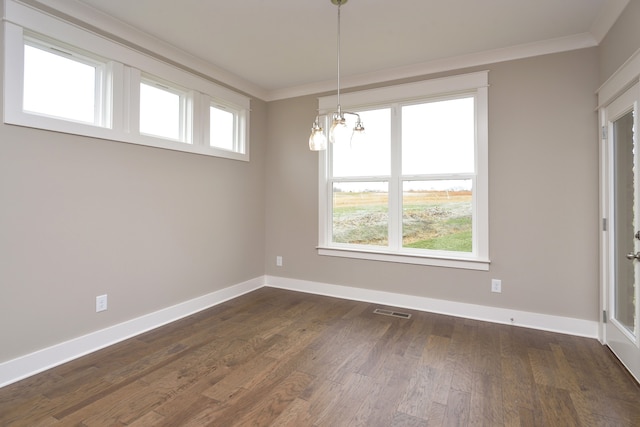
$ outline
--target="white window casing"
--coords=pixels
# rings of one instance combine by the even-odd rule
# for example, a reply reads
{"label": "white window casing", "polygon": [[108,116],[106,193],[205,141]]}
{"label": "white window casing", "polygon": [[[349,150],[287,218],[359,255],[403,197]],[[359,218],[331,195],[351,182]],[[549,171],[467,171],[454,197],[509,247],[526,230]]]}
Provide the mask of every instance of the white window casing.
{"label": "white window casing", "polygon": [[[390,241],[388,247],[350,244],[337,244],[332,241],[332,196],[331,149],[319,153],[319,220],[318,253],[322,255],[467,269],[489,270],[488,190],[488,71],[474,73],[356,92],[341,94],[342,109],[346,111],[363,111],[369,109],[388,107],[392,109],[392,123],[402,106],[414,102],[472,96],[474,100],[475,124],[474,174],[424,175],[428,179],[471,179],[473,183],[472,200],[472,230],[473,248],[472,252],[424,250],[410,250],[397,243],[401,238],[398,234],[399,227],[389,227]],[[392,175],[389,192],[389,223],[397,224],[402,222],[402,179]],[[400,161],[400,132],[395,124],[392,128],[392,145],[391,162],[395,164],[392,169],[397,168]],[[319,114],[329,114],[336,109],[337,96],[319,97]],[[364,179],[376,181],[381,177],[355,177],[355,182]],[[340,178],[338,182],[348,182],[350,178]],[[422,179],[417,176],[410,179]]]}
{"label": "white window casing", "polygon": [[[174,150],[247,161],[249,160],[249,130],[250,102],[249,98],[189,72],[30,7],[12,0],[5,0],[4,33],[4,123]],[[100,110],[95,124],[82,123],[25,112],[23,108],[24,73],[24,43],[48,46],[97,61],[105,66],[100,67],[101,77]],[[140,82],[145,79],[156,82],[182,94],[180,137],[174,140],[147,135],[140,132]],[[209,106],[213,100],[235,114],[232,150],[222,149],[209,145]]]}

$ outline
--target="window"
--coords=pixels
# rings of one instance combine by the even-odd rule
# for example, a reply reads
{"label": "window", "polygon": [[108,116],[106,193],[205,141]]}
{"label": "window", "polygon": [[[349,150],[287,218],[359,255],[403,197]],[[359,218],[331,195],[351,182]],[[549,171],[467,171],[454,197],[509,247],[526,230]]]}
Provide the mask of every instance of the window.
{"label": "window", "polygon": [[249,98],[191,73],[134,50],[13,0],[5,0],[4,43],[4,123],[181,151],[247,161],[249,160]]}
{"label": "window", "polygon": [[105,64],[88,58],[69,50],[27,38],[24,43],[24,81],[23,108],[25,112],[101,126],[103,122],[104,77]]}
{"label": "window", "polygon": [[238,116],[224,106],[216,105],[210,105],[210,146],[228,150],[232,150],[236,149],[238,142],[237,122],[236,117]]}
{"label": "window", "polygon": [[186,132],[188,120],[186,112],[187,100],[187,94],[183,91],[165,85],[159,82],[148,79],[143,79],[140,84],[140,133],[152,136],[169,139],[186,143],[189,139]]}
{"label": "window", "polygon": [[[343,95],[342,104],[360,115],[366,129],[366,141],[354,140],[345,145],[332,144],[321,156],[319,254],[484,270],[488,269],[487,108],[487,72]],[[320,111],[330,112],[335,102],[334,96],[320,99]]]}

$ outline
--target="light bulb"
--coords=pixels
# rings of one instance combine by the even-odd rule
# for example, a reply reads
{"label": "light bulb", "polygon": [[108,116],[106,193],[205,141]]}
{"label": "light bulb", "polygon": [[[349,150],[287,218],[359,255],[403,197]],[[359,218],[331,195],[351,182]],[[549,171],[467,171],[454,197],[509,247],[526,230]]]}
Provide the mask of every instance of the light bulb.
{"label": "light bulb", "polygon": [[318,116],[316,118],[312,125],[311,133],[309,139],[309,149],[312,151],[321,151],[326,149],[327,145],[326,137],[323,131],[323,129],[320,125]]}
{"label": "light bulb", "polygon": [[321,127],[317,130],[312,130],[309,140],[309,147],[311,151],[321,151],[327,149],[327,140]]}
{"label": "light bulb", "polygon": [[351,147],[354,148],[358,148],[362,146],[366,145],[367,140],[367,136],[363,127],[361,128],[356,127],[353,132],[351,139]]}
{"label": "light bulb", "polygon": [[346,120],[342,117],[338,116],[334,117],[332,125],[329,134],[329,139],[331,143],[346,143],[350,141],[352,131],[347,127]]}

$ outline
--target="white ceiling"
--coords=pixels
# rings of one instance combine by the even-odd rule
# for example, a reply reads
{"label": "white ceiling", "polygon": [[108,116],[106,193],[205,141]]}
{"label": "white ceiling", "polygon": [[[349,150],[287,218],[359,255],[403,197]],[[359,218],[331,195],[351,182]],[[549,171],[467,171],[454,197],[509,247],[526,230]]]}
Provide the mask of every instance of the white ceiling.
{"label": "white ceiling", "polygon": [[[341,69],[343,87],[441,70],[452,64],[452,68],[492,61],[598,45],[629,0],[386,0],[350,0],[342,6]],[[65,6],[67,13],[83,9],[80,19],[86,19],[90,12],[105,18],[104,14],[179,49],[235,78],[271,98],[320,89],[331,84],[335,86],[336,64],[337,7],[328,0],[80,0],[39,0],[54,7]]]}

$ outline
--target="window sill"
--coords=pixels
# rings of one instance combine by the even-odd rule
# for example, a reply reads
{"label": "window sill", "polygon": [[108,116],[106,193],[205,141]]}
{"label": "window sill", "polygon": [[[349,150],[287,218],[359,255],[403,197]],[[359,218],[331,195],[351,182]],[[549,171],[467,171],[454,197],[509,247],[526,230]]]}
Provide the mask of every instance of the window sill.
{"label": "window sill", "polygon": [[324,256],[330,256],[359,259],[388,262],[412,264],[441,267],[485,271],[489,271],[490,260],[470,257],[438,256],[426,256],[413,254],[397,253],[393,253],[370,250],[360,250],[340,248],[317,247],[318,254]]}
{"label": "window sill", "polygon": [[249,162],[250,158],[248,153],[235,152],[208,146],[199,145],[142,135],[135,135],[123,132],[118,132],[109,128],[80,123],[37,116],[26,113],[12,111],[8,108],[5,113],[4,124],[13,125],[47,131],[70,134],[132,144],[202,155]]}

